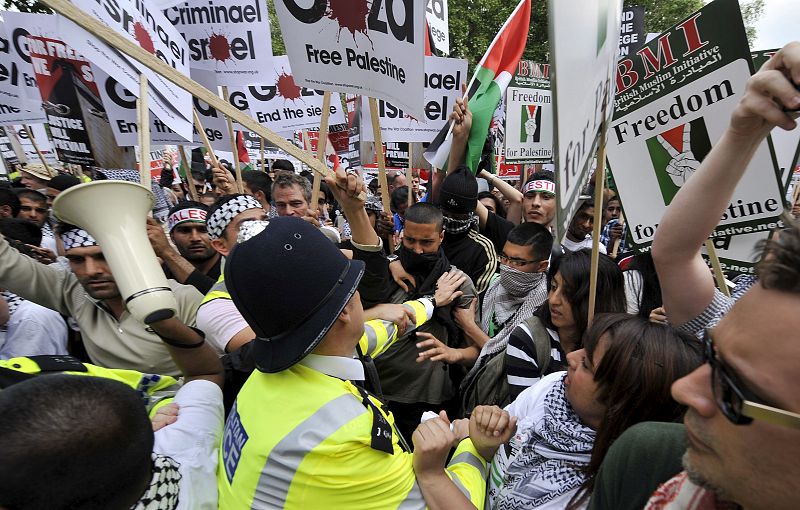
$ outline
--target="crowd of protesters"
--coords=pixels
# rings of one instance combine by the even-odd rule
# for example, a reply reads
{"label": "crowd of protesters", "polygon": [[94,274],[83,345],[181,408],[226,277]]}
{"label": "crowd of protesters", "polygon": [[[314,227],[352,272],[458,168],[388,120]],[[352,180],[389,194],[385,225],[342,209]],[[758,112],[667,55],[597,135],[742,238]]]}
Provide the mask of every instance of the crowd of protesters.
{"label": "crowd of protesters", "polygon": [[[725,132],[661,218],[651,253],[632,253],[619,196],[606,189],[602,205],[583,195],[561,243],[554,229],[557,183],[549,171],[536,171],[516,187],[483,170],[477,173],[462,163],[473,116],[462,97],[452,110],[453,140],[448,169],[425,185],[418,174],[390,173],[386,191],[355,169],[335,168],[314,193],[313,175],[297,173],[290,162],[278,159],[268,171],[243,171],[243,191],[226,164],[187,172],[187,184],[174,183],[170,167],[154,185],[154,217],[146,219],[148,238],[177,302],[176,315],[144,325],[130,313],[92,226],[59,222],[57,197],[84,180],[31,162],[0,193],[0,436],[5,455],[0,467],[0,509],[420,508],[445,509],[786,509],[798,507],[796,458],[800,457],[800,314],[800,228],[788,214],[773,238],[760,244],[758,274],[739,277],[730,297],[719,290],[701,252],[753,154],[772,129],[795,129],[790,111],[800,109],[800,43],[782,48],[749,82]],[[602,206],[597,280],[590,279],[595,211]],[[138,180],[136,172],[95,170],[94,178]],[[393,210],[383,209],[383,192]]]}

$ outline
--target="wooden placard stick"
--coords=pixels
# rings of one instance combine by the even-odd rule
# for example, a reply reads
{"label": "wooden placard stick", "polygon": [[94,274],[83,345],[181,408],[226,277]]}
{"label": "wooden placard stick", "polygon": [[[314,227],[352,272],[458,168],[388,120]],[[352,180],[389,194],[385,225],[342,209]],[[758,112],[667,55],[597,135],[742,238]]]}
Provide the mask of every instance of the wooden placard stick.
{"label": "wooden placard stick", "polygon": [[[179,72],[155,56],[66,0],[43,0],[43,3],[61,15],[66,17],[114,48],[129,56],[193,95],[221,113],[231,118],[245,128],[266,139],[286,153],[306,164],[314,171],[326,176],[332,172],[321,162],[310,157],[306,152],[295,146],[276,133],[262,125],[248,115],[242,112],[200,84]],[[365,200],[367,194],[361,194],[360,199]]]}
{"label": "wooden placard stick", "polygon": [[724,295],[730,297],[730,293],[721,265],[720,261],[717,255],[716,250],[711,239],[707,239],[704,244],[706,248],[707,254],[711,263],[716,282],[719,289]]}
{"label": "wooden placard stick", "polygon": [[23,124],[23,127],[36,152],[48,175],[48,176],[52,177],[56,174],[51,168],[47,162],[43,154],[39,148],[32,131],[27,124]]}
{"label": "wooden placard stick", "polygon": [[[603,189],[603,185],[605,178],[606,123],[604,121],[601,127],[600,141],[597,156],[597,167],[595,171],[595,183],[594,214],[592,240],[592,250],[590,272],[590,285],[588,315],[588,325],[592,322],[596,306],[597,282],[598,278],[600,230],[602,217]],[[604,119],[605,117],[605,104],[602,113]]]}
{"label": "wooden placard stick", "polygon": [[407,206],[410,207],[414,204],[413,187],[412,183],[413,179],[413,142],[409,142],[408,149],[409,159],[409,163],[406,172],[406,177],[408,189],[408,197]]}
{"label": "wooden placard stick", "polygon": [[196,111],[193,109],[193,114],[195,129],[197,130],[210,158],[212,166],[217,167],[221,166],[210,144],[210,142],[205,131],[203,127],[200,119]]}
{"label": "wooden placard stick", "polygon": [[377,99],[370,97],[369,102],[370,112],[374,136],[374,144],[377,158],[379,186],[381,191],[381,195],[384,211],[390,213],[391,211],[387,177],[386,175],[385,156],[383,150],[382,134],[380,128]]}
{"label": "wooden placard stick", "polygon": [[[226,117],[229,136],[231,141],[234,164],[234,171],[238,192],[244,194],[244,189],[241,166],[238,153],[238,142],[231,117]],[[228,86],[221,86],[222,98],[227,102],[229,102]]]}
{"label": "wooden placard stick", "polygon": [[261,170],[266,173],[267,173],[267,169],[265,166],[265,142],[264,137],[260,138],[260,156]]}
{"label": "wooden placard stick", "polygon": [[187,184],[191,198],[194,202],[199,202],[199,196],[196,189],[194,185],[194,179],[191,170],[191,160],[187,159],[186,151],[183,145],[178,145],[179,154],[184,165]]}
{"label": "wooden placard stick", "polygon": [[[323,98],[322,114],[321,118],[316,155],[316,159],[323,162],[327,167],[326,153],[328,134],[328,126],[330,113],[331,95],[331,91],[325,91]],[[312,202],[310,205],[312,211],[317,211],[322,177],[319,173],[315,173],[314,176],[312,191]]]}
{"label": "wooden placard stick", "polygon": [[150,161],[150,134],[149,117],[148,94],[148,82],[147,77],[143,74],[139,74],[139,96],[137,100],[137,111],[138,137],[140,152],[140,160],[139,164],[140,172],[140,181],[142,185],[149,189],[151,188]]}
{"label": "wooden placard stick", "polygon": [[[610,255],[612,259],[616,259],[618,252],[619,247],[621,243],[622,238],[620,237],[614,241],[613,247]],[[623,232],[624,234],[625,220],[624,213],[620,213],[619,223],[623,228]]]}

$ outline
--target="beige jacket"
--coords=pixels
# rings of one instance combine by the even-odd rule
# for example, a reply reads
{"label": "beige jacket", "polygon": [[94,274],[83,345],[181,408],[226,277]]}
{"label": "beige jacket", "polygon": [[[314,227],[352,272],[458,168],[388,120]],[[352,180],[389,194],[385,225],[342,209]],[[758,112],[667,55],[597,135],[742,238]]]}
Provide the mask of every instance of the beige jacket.
{"label": "beige jacket", "polygon": [[[74,318],[81,330],[85,348],[93,363],[103,367],[129,369],[147,373],[176,376],[181,374],[160,339],[151,329],[131,316],[126,310],[118,321],[101,302],[91,298],[80,284],[74,274],[59,264],[43,265],[16,251],[0,235],[0,286],[28,300]],[[189,326],[195,326],[195,317],[202,295],[193,287],[179,284],[173,280],[168,280],[178,302],[178,318]]]}

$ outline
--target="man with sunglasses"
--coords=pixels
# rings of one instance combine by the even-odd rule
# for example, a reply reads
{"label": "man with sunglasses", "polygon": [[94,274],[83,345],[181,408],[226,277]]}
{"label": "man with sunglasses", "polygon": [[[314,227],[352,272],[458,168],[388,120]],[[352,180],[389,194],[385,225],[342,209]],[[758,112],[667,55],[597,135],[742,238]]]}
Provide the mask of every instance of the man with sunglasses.
{"label": "man with sunglasses", "polygon": [[[682,187],[663,216],[651,250],[661,284],[664,307],[672,324],[703,337],[706,347],[707,363],[672,385],[673,398],[689,407],[684,420],[686,440],[682,471],[660,486],[644,507],[650,510],[667,509],[763,508],[773,510],[797,508],[800,498],[797,491],[800,451],[800,341],[800,232],[797,225],[781,233],[780,241],[769,244],[759,268],[759,280],[735,303],[715,290],[713,281],[700,255],[700,247],[718,222],[756,149],[774,127],[791,130],[797,126],[790,112],[800,109],[800,43],[791,43],[776,53],[748,83],[747,88],[732,115],[730,125],[691,179]],[[630,493],[621,488],[628,473],[641,480],[635,466],[664,467],[656,458],[668,454],[662,445],[675,442],[675,430],[648,423],[649,430],[632,429],[618,439],[605,460],[596,487],[589,508],[642,508],[643,500],[636,505]],[[621,499],[615,504],[607,491],[619,493]],[[613,470],[614,462],[627,467]]]}

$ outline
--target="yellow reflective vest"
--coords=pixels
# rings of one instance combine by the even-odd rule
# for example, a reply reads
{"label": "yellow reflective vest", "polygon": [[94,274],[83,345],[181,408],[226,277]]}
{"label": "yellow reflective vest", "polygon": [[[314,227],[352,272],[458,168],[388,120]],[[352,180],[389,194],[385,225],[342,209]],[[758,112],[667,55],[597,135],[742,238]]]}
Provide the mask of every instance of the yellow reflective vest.
{"label": "yellow reflective vest", "polygon": [[[372,448],[373,414],[378,411],[394,430],[394,418],[377,398],[370,396],[370,405],[363,400],[363,391],[349,381],[330,376],[300,363],[278,373],[254,372],[244,385],[226,422],[217,472],[220,509],[267,509],[278,508],[311,509],[423,509],[426,505],[416,482],[412,466],[412,454],[403,449],[396,428],[391,437],[392,454]],[[469,439],[460,443],[447,469],[448,475],[477,508],[483,508],[487,465]],[[368,321],[359,344],[365,355],[374,356],[384,352],[397,338],[396,326],[382,321]],[[429,319],[432,307],[421,300],[404,303],[415,311],[417,327]]]}

